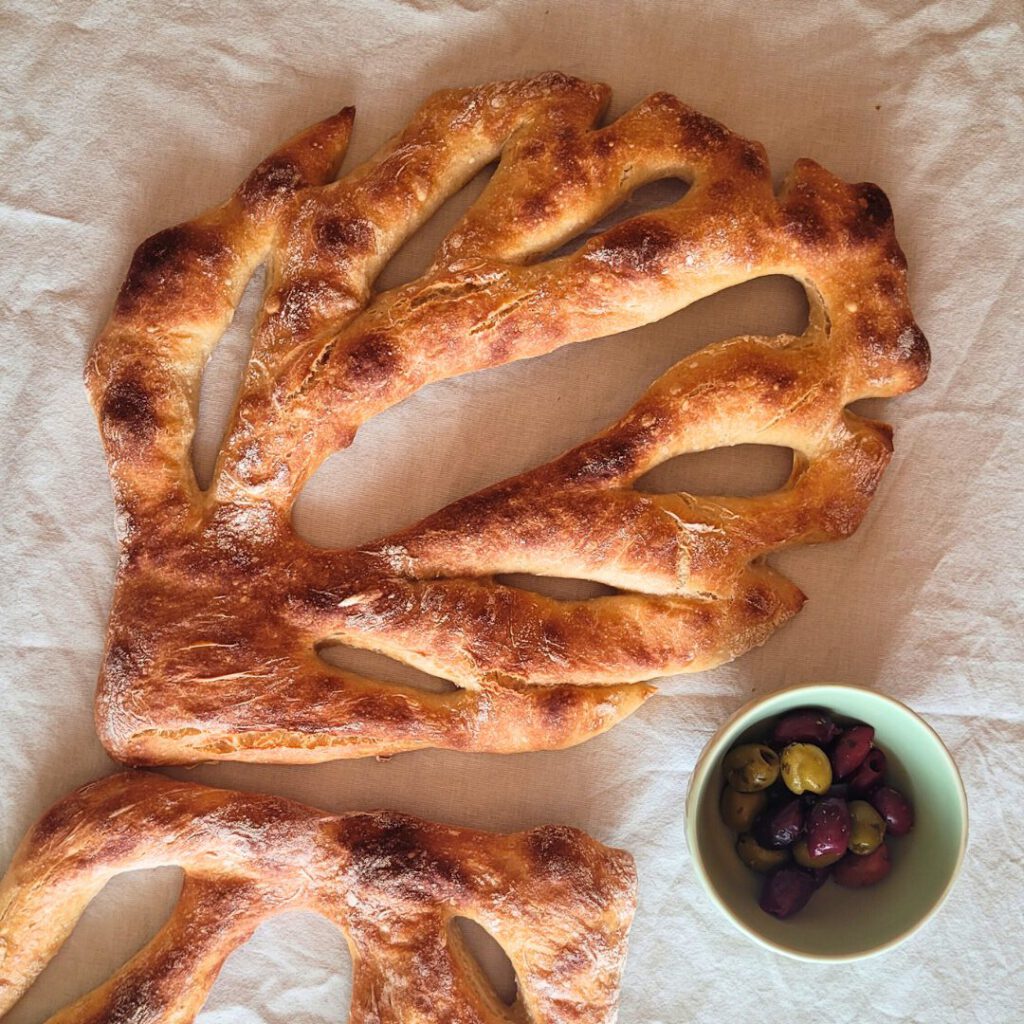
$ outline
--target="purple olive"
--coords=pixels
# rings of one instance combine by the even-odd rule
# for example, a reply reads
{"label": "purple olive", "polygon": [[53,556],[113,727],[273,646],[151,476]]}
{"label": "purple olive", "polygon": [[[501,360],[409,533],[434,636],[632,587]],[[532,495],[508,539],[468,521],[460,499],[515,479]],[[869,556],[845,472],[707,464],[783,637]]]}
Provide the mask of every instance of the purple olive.
{"label": "purple olive", "polygon": [[755,829],[755,836],[762,845],[771,849],[780,849],[790,846],[802,833],[804,822],[804,810],[800,798],[794,798],[766,812],[762,816]]}
{"label": "purple olive", "polygon": [[865,855],[849,854],[833,867],[832,876],[838,885],[848,888],[862,888],[876,884],[884,879],[892,869],[888,846],[884,842],[871,853]]}
{"label": "purple olive", "polygon": [[851,829],[851,817],[846,802],[837,798],[824,798],[813,807],[808,814],[805,822],[807,844],[809,856],[814,859],[823,858],[830,854],[845,852],[848,846]]}
{"label": "purple olive", "polygon": [[832,873],[832,864],[824,867],[811,868],[809,873],[814,881],[815,889],[820,888],[828,880]]}
{"label": "purple olive", "polygon": [[836,783],[831,786],[825,795],[831,797],[835,797],[846,800],[850,794],[850,785],[847,783]]}
{"label": "purple olive", "polygon": [[839,734],[839,729],[828,715],[815,709],[805,708],[789,713],[777,722],[772,733],[772,742],[780,747],[795,742],[809,742],[824,746],[833,740]]}
{"label": "purple olive", "polygon": [[803,908],[807,903],[817,887],[816,880],[810,873],[797,868],[785,867],[776,871],[765,880],[762,890],[759,903],[762,910],[780,919],[788,918]]}
{"label": "purple olive", "polygon": [[848,729],[835,741],[831,753],[832,770],[836,778],[843,779],[859,767],[870,751],[874,735],[873,727],[866,725],[857,725]]}
{"label": "purple olive", "polygon": [[886,769],[886,759],[884,751],[874,746],[868,753],[864,760],[851,776],[849,780],[849,788],[851,793],[862,795],[869,793],[882,783]]}
{"label": "purple olive", "polygon": [[912,829],[914,822],[914,812],[908,800],[898,791],[890,787],[881,787],[871,795],[870,801],[886,823],[888,834],[895,836],[902,836],[906,834]]}

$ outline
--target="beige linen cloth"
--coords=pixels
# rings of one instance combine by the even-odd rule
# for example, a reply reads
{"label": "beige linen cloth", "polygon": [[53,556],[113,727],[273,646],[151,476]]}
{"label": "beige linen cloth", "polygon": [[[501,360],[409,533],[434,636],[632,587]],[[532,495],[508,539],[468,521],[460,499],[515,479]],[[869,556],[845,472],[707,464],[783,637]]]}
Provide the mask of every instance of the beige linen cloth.
{"label": "beige linen cloth", "polygon": [[[204,766],[186,774],[199,781],[279,793],[334,810],[387,806],[454,823],[507,830],[566,821],[636,854],[642,887],[620,1007],[622,1024],[767,1020],[1008,1024],[1022,1017],[1022,820],[1024,760],[1022,613],[1022,225],[1024,166],[1021,8],[1015,0],[772,2],[390,0],[207,2],[6,0],[0,11],[0,228],[1,392],[0,867],[37,814],[73,787],[114,770],[93,734],[91,706],[116,558],[112,500],[80,369],[139,240],[220,200],[267,151],[300,127],[352,102],[358,111],[350,166],[395,130],[430,90],[555,69],[611,83],[616,114],[654,90],[667,90],[766,146],[778,178],[804,154],[850,180],[878,181],[890,195],[911,269],[914,312],[934,347],[933,375],[919,393],[868,408],[896,425],[896,456],[867,519],[851,541],[789,553],[776,561],[811,597],[805,610],[762,649],[710,674],[668,680],[661,694],[613,732],[568,752],[502,757],[432,752],[315,767]],[[873,685],[911,704],[940,732],[961,766],[972,807],[971,843],[962,877],[941,914],[906,945],[878,959],[845,966],[804,966],[759,949],[734,930],[698,888],[684,839],[683,806],[691,768],[706,739],[748,696],[798,681],[827,679]],[[665,368],[701,344],[736,333],[798,328],[806,310],[793,282],[762,281],[710,299],[659,324],[512,366],[434,385],[374,421],[312,480],[296,512],[300,531],[320,543],[352,543],[395,528],[465,493],[552,456],[612,420]],[[296,913],[268,923],[226,965],[201,1018],[206,1024],[342,1021],[351,970],[342,938],[321,920]],[[176,893],[176,870],[121,876],[99,897],[34,991],[9,1016],[11,1024],[35,1023],[102,980],[158,928]],[[659,471],[662,484],[706,492],[770,487],[786,474],[785,453],[751,448],[684,459]],[[257,292],[254,288],[206,375],[197,464],[208,473],[236,377]],[[383,283],[408,280],[467,201],[463,197],[405,249]]]}

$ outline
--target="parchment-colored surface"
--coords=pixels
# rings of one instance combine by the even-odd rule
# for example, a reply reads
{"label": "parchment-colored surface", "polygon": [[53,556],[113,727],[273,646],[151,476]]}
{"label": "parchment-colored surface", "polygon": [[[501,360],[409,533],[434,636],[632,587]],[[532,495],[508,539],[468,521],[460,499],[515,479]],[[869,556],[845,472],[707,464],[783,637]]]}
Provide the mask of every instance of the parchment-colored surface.
{"label": "parchment-colored surface", "polygon": [[[896,457],[860,533],[844,543],[796,551],[776,560],[811,597],[805,610],[764,648],[710,674],[673,680],[636,715],[611,733],[573,751],[501,758],[431,752],[306,768],[201,767],[189,778],[287,795],[334,810],[383,806],[472,826],[514,829],[549,821],[571,823],[636,854],[642,893],[622,995],[622,1024],[763,1020],[1009,1022],[1020,1019],[1022,740],[1022,393],[1020,351],[1024,130],[1022,14],[1014,0],[962,3],[838,0],[834,3],[498,2],[190,3],[9,1],[0,12],[0,232],[2,620],[0,624],[0,862],[4,867],[25,829],[57,796],[112,769],[93,734],[91,704],[116,556],[111,497],[80,370],[137,243],[222,198],[279,139],[348,102],[358,106],[350,165],[370,152],[433,89],[556,68],[613,85],[615,114],[662,88],[766,145],[778,178],[803,154],[850,180],[876,180],[890,195],[911,269],[915,315],[933,345],[933,376],[919,393],[869,409],[896,425]],[[960,764],[971,800],[972,838],[963,875],[942,913],[918,936],[888,956],[854,965],[811,968],[755,948],[719,915],[697,886],[683,839],[683,802],[693,761],[716,726],[753,692],[820,678],[874,685],[910,703],[940,732]],[[319,543],[353,543],[399,526],[463,494],[556,454],[623,412],[652,379],[688,351],[733,333],[799,328],[805,309],[796,285],[772,280],[748,285],[641,330],[429,388],[372,423],[313,479],[296,510],[299,530]],[[228,962],[201,1019],[209,1022],[344,1020],[350,967],[342,938],[321,920],[294,914],[267,925]],[[36,1022],[99,982],[157,929],[175,894],[176,871],[123,875],[97,899],[64,950],[8,1020]],[[783,452],[753,449],[687,458],[660,470],[661,483],[701,492],[771,487],[787,472]],[[253,288],[206,376],[197,465],[208,473],[238,370],[257,290]],[[469,196],[447,207],[385,274],[384,286],[413,277]]]}

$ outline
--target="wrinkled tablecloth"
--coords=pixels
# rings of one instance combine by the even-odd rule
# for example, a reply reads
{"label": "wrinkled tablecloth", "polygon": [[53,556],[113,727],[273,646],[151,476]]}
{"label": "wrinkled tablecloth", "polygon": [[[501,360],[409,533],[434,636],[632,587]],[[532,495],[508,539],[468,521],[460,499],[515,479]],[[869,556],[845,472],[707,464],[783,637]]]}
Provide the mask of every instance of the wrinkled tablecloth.
{"label": "wrinkled tablecloth", "polygon": [[[828,3],[505,0],[368,0],[223,3],[7,0],[0,12],[0,306],[3,312],[0,528],[3,532],[0,643],[0,861],[4,866],[27,827],[51,802],[79,784],[114,770],[94,735],[91,708],[116,557],[113,508],[97,435],[81,381],[82,364],[139,240],[223,198],[261,156],[300,127],[352,101],[359,108],[350,162],[371,152],[432,89],[556,69],[612,83],[617,114],[654,90],[667,90],[767,147],[777,179],[804,154],[850,180],[876,180],[890,195],[911,269],[914,312],[933,345],[933,374],[920,392],[866,408],[896,425],[896,455],[866,521],[850,541],[790,552],[775,560],[811,597],[805,610],[763,648],[716,672],[668,681],[659,695],[611,733],[568,752],[505,757],[433,752],[311,767],[208,766],[175,775],[290,796],[333,810],[387,806],[461,824],[508,830],[566,821],[636,854],[642,889],[622,991],[622,1024],[767,1020],[1000,1024],[1022,1020],[1022,637],[1021,286],[1024,141],[1021,8],[1016,1],[835,0]],[[971,802],[971,840],[963,875],[940,915],[907,944],[879,958],[846,966],[804,966],[755,947],[718,914],[696,882],[684,839],[683,806],[692,764],[715,728],[748,696],[799,680],[841,679],[880,688],[911,704],[939,731],[960,764]],[[794,283],[767,279],[715,297],[652,327],[431,387],[369,424],[349,451],[331,458],[303,493],[296,515],[301,532],[320,543],[353,543],[406,523],[458,496],[546,459],[605,425],[684,352],[735,333],[799,328],[805,305]],[[200,1019],[206,1024],[343,1020],[351,971],[343,937],[315,916],[290,914],[266,924],[228,961]],[[122,875],[101,894],[40,982],[7,1019],[13,1024],[38,1021],[99,982],[156,930],[176,896],[177,870]],[[661,472],[662,482],[703,492],[768,487],[786,476],[785,453],[744,449],[681,459]],[[205,377],[197,465],[208,473],[237,377],[257,292],[253,287]],[[425,267],[431,247],[467,203],[464,196],[402,251],[383,283],[403,282]]]}

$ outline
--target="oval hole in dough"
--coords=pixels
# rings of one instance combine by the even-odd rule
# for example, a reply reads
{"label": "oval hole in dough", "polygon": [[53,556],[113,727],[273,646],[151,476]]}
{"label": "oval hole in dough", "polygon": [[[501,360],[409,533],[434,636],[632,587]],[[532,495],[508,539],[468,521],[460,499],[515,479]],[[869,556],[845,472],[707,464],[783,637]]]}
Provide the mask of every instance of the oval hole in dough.
{"label": "oval hole in dough", "polygon": [[327,642],[317,646],[317,654],[329,664],[348,672],[376,681],[414,688],[431,693],[453,692],[458,687],[445,679],[434,676],[380,653]]}
{"label": "oval hole in dough", "polygon": [[305,911],[289,911],[263,922],[247,943],[239,947],[228,957],[197,1021],[251,1020],[271,1024],[335,1024],[348,1018],[347,1008],[351,1001],[352,969],[351,958],[344,935],[334,924],[316,913]]}
{"label": "oval hole in dough", "polygon": [[591,238],[630,218],[661,208],[672,205],[682,199],[690,189],[688,183],[678,178],[668,177],[650,182],[637,188],[620,204],[591,226],[572,237],[552,252],[545,255],[543,259],[553,259],[568,255],[578,250]]}
{"label": "oval hole in dough", "polygon": [[634,488],[645,493],[664,494],[682,492],[695,495],[707,495],[747,497],[769,493],[783,486],[791,473],[793,454],[791,449],[776,446],[748,444],[679,455],[660,464],[637,480]]}
{"label": "oval hole in dough", "polygon": [[364,424],[351,446],[330,456],[302,490],[293,508],[292,524],[301,538],[322,548],[358,546],[409,525],[457,499],[503,479],[538,466],[609,426],[630,408],[655,379],[679,361],[712,341],[745,334],[801,334],[809,319],[804,287],[788,276],[770,276],[729,288],[661,320],[622,334],[563,348],[546,355],[433,383]]}
{"label": "oval hole in dough", "polygon": [[501,574],[494,577],[497,582],[517,589],[529,591],[558,600],[567,601],[578,601],[613,595],[619,592],[614,588],[599,582],[583,579],[539,576],[527,574],[517,573],[513,574]]}
{"label": "oval hole in dough", "polygon": [[476,921],[463,917],[455,917],[451,923],[451,928],[456,934],[462,946],[477,965],[484,978],[500,1002],[507,1006],[513,1006],[517,997],[517,981],[515,969],[501,945]]}
{"label": "oval hole in dough", "polygon": [[4,1018],[4,1024],[33,1024],[50,1019],[55,1013],[103,984],[154,937],[170,916],[180,894],[184,873],[179,867],[168,866],[159,868],[127,871],[112,878],[88,905],[70,936],[23,997]]}

